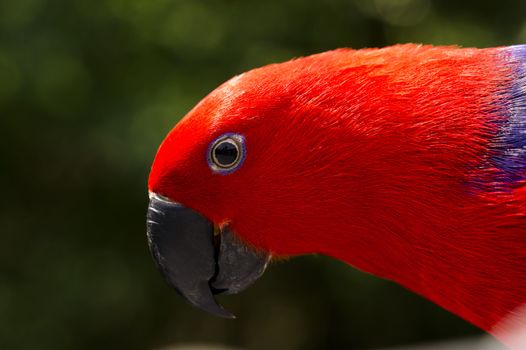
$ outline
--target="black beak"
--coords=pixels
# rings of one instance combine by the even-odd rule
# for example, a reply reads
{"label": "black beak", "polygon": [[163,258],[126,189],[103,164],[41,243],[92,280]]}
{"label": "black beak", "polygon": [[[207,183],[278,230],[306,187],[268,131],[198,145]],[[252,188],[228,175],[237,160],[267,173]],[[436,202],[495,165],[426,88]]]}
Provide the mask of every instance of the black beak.
{"label": "black beak", "polygon": [[270,255],[258,252],[247,246],[237,239],[228,227],[214,236],[214,226],[210,221],[200,214],[166,198],[150,193],[150,200],[147,216],[147,232],[148,242],[153,259],[167,282],[171,286],[191,304],[200,309],[225,318],[236,318],[233,314],[222,308],[216,301],[213,295],[222,293],[233,294],[242,291],[258,279],[263,273],[270,259]]}

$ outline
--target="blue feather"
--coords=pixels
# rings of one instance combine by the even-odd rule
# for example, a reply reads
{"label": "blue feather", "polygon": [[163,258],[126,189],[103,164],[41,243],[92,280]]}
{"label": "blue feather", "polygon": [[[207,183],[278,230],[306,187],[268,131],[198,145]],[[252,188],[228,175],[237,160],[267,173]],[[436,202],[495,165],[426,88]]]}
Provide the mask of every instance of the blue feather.
{"label": "blue feather", "polygon": [[505,183],[513,183],[525,178],[526,172],[526,45],[517,45],[505,49],[510,55],[508,59],[515,67],[514,78],[510,93],[511,99],[506,103],[509,114],[505,121],[503,121],[492,148],[494,152],[490,161],[500,172],[498,180]]}

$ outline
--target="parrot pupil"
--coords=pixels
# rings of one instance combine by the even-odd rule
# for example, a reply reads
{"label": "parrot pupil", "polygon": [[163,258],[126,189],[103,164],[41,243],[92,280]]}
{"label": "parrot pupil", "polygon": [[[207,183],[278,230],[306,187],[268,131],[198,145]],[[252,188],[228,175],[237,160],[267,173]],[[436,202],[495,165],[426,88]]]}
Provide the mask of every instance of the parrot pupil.
{"label": "parrot pupil", "polygon": [[227,167],[230,166],[237,161],[238,157],[238,149],[236,145],[228,141],[224,141],[217,145],[214,151],[214,156],[219,166]]}

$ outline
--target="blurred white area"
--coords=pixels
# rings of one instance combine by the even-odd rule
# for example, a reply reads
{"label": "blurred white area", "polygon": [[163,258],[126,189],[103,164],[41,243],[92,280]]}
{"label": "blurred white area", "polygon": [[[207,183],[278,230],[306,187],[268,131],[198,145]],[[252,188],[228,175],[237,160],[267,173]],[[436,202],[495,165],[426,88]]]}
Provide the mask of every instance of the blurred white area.
{"label": "blurred white area", "polygon": [[[414,345],[376,349],[377,350],[508,350],[510,349],[500,344],[494,340],[488,337],[483,339],[468,339],[421,345]],[[155,350],[241,350],[243,349],[217,345],[195,344],[190,344],[186,345],[175,345],[161,348]]]}
{"label": "blurred white area", "polygon": [[[510,350],[506,347],[489,337],[484,337],[486,338],[467,339],[444,342],[430,344],[414,345],[376,349],[377,350]],[[193,344],[188,344],[186,345],[177,345],[169,346],[157,349],[155,350],[241,350],[243,349],[219,345]]]}
{"label": "blurred white area", "polygon": [[453,341],[428,344],[416,345],[397,347],[377,349],[375,350],[508,350],[510,349],[494,340],[488,337],[483,339],[466,339]]}
{"label": "blurred white area", "polygon": [[237,348],[235,348],[221,345],[193,344],[188,344],[184,345],[175,345],[164,347],[155,350],[241,350],[243,349]]}

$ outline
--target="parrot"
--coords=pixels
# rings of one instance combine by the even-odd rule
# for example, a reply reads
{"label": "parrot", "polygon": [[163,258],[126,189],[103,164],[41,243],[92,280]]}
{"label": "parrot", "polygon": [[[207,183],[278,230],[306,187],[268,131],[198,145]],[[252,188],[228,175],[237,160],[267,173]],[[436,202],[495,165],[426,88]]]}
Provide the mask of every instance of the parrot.
{"label": "parrot", "polygon": [[218,304],[214,295],[239,293],[257,280],[270,262],[306,254],[327,255],[362,271],[392,281],[448,310],[506,343],[502,322],[526,325],[525,318],[516,318],[526,301],[526,45],[477,48],[415,44],[400,44],[383,48],[337,49],[260,67],[231,78],[207,95],[176,124],[157,149],[148,180],[147,238],[151,254],[165,281],[193,306],[227,319],[235,316]]}

